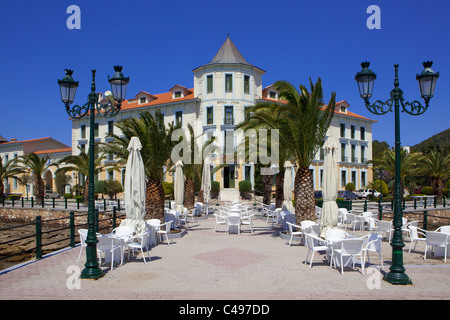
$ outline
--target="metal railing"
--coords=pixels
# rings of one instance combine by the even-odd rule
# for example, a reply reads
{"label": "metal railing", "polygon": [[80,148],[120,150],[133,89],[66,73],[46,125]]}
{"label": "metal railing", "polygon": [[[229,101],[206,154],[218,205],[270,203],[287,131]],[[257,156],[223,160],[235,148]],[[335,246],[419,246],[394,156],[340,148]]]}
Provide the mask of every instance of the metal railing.
{"label": "metal railing", "polygon": [[[75,224],[75,218],[86,217],[87,222],[87,213],[84,213],[75,215],[75,211],[71,211],[67,217],[58,218],[52,219],[42,220],[41,216],[36,216],[35,221],[34,222],[2,228],[1,227],[0,232],[6,232],[15,229],[22,228],[34,225],[35,227],[35,232],[18,238],[11,239],[6,241],[0,242],[0,246],[17,244],[20,241],[31,238],[35,238],[35,246],[9,254],[4,255],[0,253],[0,261],[20,255],[22,255],[35,252],[35,259],[41,259],[42,257],[43,248],[65,241],[68,241],[70,247],[75,247],[77,237],[79,241],[79,236],[75,231],[82,227],[87,226],[87,223]],[[99,212],[96,208],[95,223],[96,232],[108,229],[113,229],[117,227],[117,218],[124,216],[125,213],[117,215],[117,209],[113,207],[113,210],[100,212],[108,217],[99,220]],[[69,235],[54,241],[43,243],[44,236],[53,233],[63,233],[68,231]],[[58,227],[53,228],[47,231],[43,231],[43,226],[47,224],[49,225],[64,220],[69,220],[68,226]],[[110,226],[100,227],[101,224]],[[110,222],[105,224],[106,220]]]}
{"label": "metal railing", "polygon": [[[24,196],[19,199],[13,199],[15,198],[8,199],[5,197],[0,198],[0,205],[3,207],[7,207],[36,208],[49,208],[64,207],[64,209],[69,209],[69,207],[75,207],[78,211],[83,204],[83,199],[78,198],[74,199],[67,199],[69,198],[59,199],[52,198],[50,199],[45,199],[43,196],[39,204],[36,197],[31,197],[27,200]],[[115,200],[109,200],[104,199],[100,200],[96,200],[96,206],[103,206],[103,210],[107,210],[108,207],[112,207],[110,203],[114,201],[114,206],[116,206],[119,211],[123,209],[123,205],[121,205],[122,200],[119,199]]]}

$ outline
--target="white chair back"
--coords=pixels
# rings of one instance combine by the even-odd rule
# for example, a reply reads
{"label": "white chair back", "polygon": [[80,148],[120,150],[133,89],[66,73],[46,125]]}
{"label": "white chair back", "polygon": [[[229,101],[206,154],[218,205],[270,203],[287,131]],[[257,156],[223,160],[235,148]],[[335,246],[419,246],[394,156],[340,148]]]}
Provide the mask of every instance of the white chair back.
{"label": "white chair back", "polygon": [[363,247],[364,240],[362,239],[357,238],[355,239],[347,239],[341,240],[341,251],[343,255],[356,255],[361,254]]}
{"label": "white chair back", "polygon": [[445,233],[450,234],[450,226],[442,226],[440,227],[435,231],[437,231],[443,233]]}
{"label": "white chair back", "polygon": [[115,228],[112,232],[113,234],[122,236],[131,236],[133,233],[134,232],[132,227],[126,226],[122,226]]}
{"label": "white chair back", "polygon": [[338,229],[328,229],[326,233],[326,238],[329,239],[344,239],[348,238],[348,234],[344,230]]}
{"label": "white chair back", "polygon": [[365,242],[366,248],[366,250],[380,252],[381,248],[381,242],[382,236],[381,234],[373,233],[369,235],[369,236]]}
{"label": "white chair back", "polygon": [[87,237],[88,229],[79,229],[78,232],[80,236],[80,241],[81,245],[84,245],[85,243],[85,241]]}
{"label": "white chair back", "polygon": [[232,216],[228,216],[228,223],[229,225],[238,226],[240,225],[240,216],[230,215]]}
{"label": "white chair back", "polygon": [[305,220],[301,222],[301,227],[304,228],[308,228],[312,226],[312,225],[316,225],[317,223],[313,221],[307,220]]}
{"label": "white chair back", "polygon": [[390,231],[392,228],[392,222],[390,221],[379,220],[378,223],[378,230],[381,231]]}
{"label": "white chair back", "polygon": [[442,232],[428,231],[427,234],[427,239],[426,241],[427,245],[438,246],[443,246],[447,245],[448,241],[448,235]]}

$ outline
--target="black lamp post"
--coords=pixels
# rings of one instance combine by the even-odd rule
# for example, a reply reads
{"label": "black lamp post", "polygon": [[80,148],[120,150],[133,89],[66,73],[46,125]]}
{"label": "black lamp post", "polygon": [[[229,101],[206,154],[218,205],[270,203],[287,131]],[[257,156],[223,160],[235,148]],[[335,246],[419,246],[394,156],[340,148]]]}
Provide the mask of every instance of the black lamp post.
{"label": "black lamp post", "polygon": [[82,271],[80,277],[84,279],[96,279],[102,276],[103,272],[98,265],[96,245],[98,241],[96,236],[95,227],[94,181],[94,150],[95,146],[94,137],[95,115],[96,112],[106,117],[113,117],[120,111],[122,102],[125,98],[126,88],[130,78],[125,78],[121,72],[122,66],[114,66],[115,73],[112,78],[107,79],[111,85],[112,92],[105,92],[105,96],[110,102],[103,105],[99,105],[98,96],[96,92],[95,79],[95,74],[96,70],[92,70],[92,74],[91,91],[88,96],[88,102],[82,106],[76,105],[70,107],[74,100],[76,91],[78,84],[72,77],[73,71],[65,69],[66,76],[61,80],[57,80],[60,87],[62,101],[65,105],[66,111],[70,117],[78,119],[90,115],[89,159],[89,187],[88,195],[89,199],[88,212],[88,231],[86,241],[86,260],[85,267]]}
{"label": "black lamp post", "polygon": [[421,96],[425,102],[425,106],[422,106],[419,101],[407,102],[403,100],[403,92],[399,87],[398,68],[398,64],[394,65],[395,71],[394,88],[390,93],[390,99],[384,102],[379,99],[372,104],[368,101],[372,95],[374,83],[376,75],[373,71],[368,69],[370,64],[369,62],[361,62],[362,70],[356,74],[355,79],[357,81],[361,98],[364,99],[366,108],[372,113],[378,115],[382,115],[392,111],[392,106],[394,106],[395,118],[395,171],[394,216],[393,222],[394,232],[391,244],[393,249],[392,256],[392,264],[389,271],[383,279],[393,284],[411,284],[412,282],[406,274],[403,264],[403,253],[402,249],[404,245],[401,228],[402,224],[401,186],[400,182],[401,170],[400,118],[400,104],[402,108],[402,112],[417,116],[423,114],[428,108],[430,99],[433,97],[436,81],[440,74],[435,72],[431,69],[432,61],[423,62],[424,69],[421,74],[416,76],[420,86]]}

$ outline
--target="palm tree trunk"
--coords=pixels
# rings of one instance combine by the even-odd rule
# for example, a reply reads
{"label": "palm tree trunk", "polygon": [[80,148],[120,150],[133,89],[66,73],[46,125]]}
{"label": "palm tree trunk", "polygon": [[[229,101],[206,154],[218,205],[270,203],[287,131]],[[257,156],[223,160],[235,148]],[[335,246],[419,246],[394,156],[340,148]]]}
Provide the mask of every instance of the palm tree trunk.
{"label": "palm tree trunk", "polygon": [[164,189],[162,184],[160,180],[148,179],[146,186],[146,219],[159,219],[164,222],[164,204],[165,198]]}
{"label": "palm tree trunk", "polygon": [[284,196],[284,178],[285,170],[283,169],[281,170],[280,170],[276,177],[276,208],[281,208],[283,204]]}
{"label": "palm tree trunk", "polygon": [[4,195],[4,184],[2,179],[0,179],[0,199],[3,199]]}
{"label": "palm tree trunk", "polygon": [[197,195],[197,201],[201,203],[205,202],[204,201],[203,192],[204,191],[200,189]]}
{"label": "palm tree trunk", "polygon": [[35,183],[36,197],[36,204],[40,205],[41,204],[42,204],[45,189],[44,182],[41,177],[37,178]]}
{"label": "palm tree trunk", "polygon": [[316,221],[315,205],[314,198],[314,189],[313,184],[312,175],[308,167],[298,168],[295,176],[294,191],[294,198],[295,208],[296,222],[299,223],[304,220]]}
{"label": "palm tree trunk", "polygon": [[191,209],[194,208],[195,202],[195,189],[194,180],[192,179],[186,179],[184,186],[184,205],[187,209]]}
{"label": "palm tree trunk", "polygon": [[267,205],[269,205],[271,200],[272,187],[273,183],[273,175],[263,175],[263,203]]}
{"label": "palm tree trunk", "polygon": [[440,178],[434,178],[432,182],[432,186],[435,194],[436,194],[436,200],[438,204],[441,204],[442,202],[443,193],[444,185],[443,180]]}
{"label": "palm tree trunk", "polygon": [[89,178],[87,177],[84,184],[83,190],[83,204],[86,206],[90,205],[89,204]]}

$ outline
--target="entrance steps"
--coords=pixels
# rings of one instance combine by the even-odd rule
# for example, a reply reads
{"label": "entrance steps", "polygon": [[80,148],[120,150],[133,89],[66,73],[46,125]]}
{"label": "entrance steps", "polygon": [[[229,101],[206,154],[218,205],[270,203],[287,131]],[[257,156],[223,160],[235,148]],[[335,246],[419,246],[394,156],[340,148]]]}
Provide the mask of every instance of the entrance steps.
{"label": "entrance steps", "polygon": [[240,199],[240,193],[238,189],[221,189],[220,192],[220,200],[223,201],[239,201]]}

